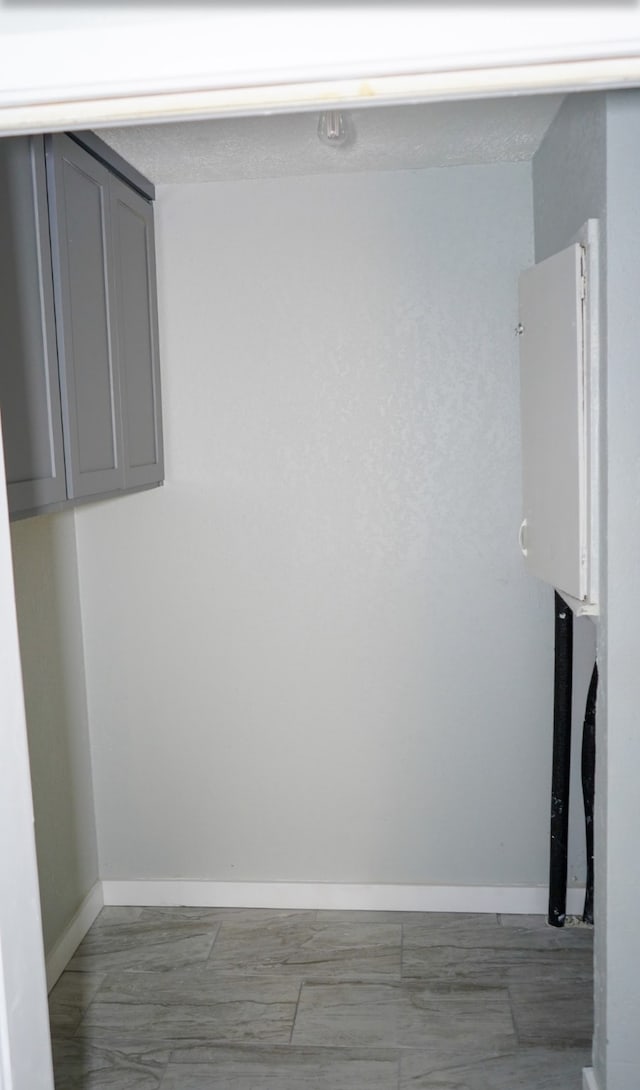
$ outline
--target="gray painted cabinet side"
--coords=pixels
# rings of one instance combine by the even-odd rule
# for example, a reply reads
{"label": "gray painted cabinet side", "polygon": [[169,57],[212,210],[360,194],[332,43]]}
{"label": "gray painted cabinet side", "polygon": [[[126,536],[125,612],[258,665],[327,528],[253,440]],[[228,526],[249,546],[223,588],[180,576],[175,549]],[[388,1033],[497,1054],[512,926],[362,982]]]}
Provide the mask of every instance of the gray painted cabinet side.
{"label": "gray painted cabinet side", "polygon": [[112,263],[110,259],[109,174],[105,167],[65,135],[57,134],[46,138],[52,252],[68,493],[70,498],[90,496],[122,488],[124,483],[118,362],[113,310],[115,290]]}
{"label": "gray painted cabinet side", "polygon": [[7,476],[9,511],[13,515],[66,500],[66,489],[51,266],[43,137],[18,137],[0,141],[0,392]]}
{"label": "gray painted cabinet side", "polygon": [[163,453],[158,346],[153,210],[150,203],[115,176],[110,176],[110,184],[118,347],[118,356],[120,367],[124,453],[124,488],[132,488],[161,482],[163,478]]}

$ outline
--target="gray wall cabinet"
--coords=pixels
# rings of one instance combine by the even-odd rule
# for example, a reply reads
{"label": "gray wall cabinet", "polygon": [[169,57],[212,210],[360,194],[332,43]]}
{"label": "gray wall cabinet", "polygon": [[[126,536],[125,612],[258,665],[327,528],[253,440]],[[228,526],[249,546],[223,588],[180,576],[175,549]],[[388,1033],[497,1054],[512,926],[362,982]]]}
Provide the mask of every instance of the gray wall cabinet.
{"label": "gray wall cabinet", "polygon": [[61,135],[46,140],[51,222],[51,235],[58,336],[68,494],[70,498],[83,497],[121,489],[124,485],[119,375],[113,301],[115,294],[113,258],[110,252],[109,171],[67,136]]}
{"label": "gray wall cabinet", "polygon": [[157,339],[158,333],[153,212],[151,204],[138,193],[115,176],[110,176],[111,215],[115,261],[115,272],[117,353],[120,369],[124,458],[124,487],[129,488],[153,484],[162,480],[164,472],[159,370]]}
{"label": "gray wall cabinet", "polygon": [[152,203],[70,136],[58,134],[50,137],[17,138],[0,142],[0,223],[9,243],[3,247],[1,308],[3,349],[0,370],[0,389],[11,514],[35,513],[65,501],[76,501],[159,484],[163,478],[163,461]]}
{"label": "gray wall cabinet", "polygon": [[41,138],[19,137],[0,141],[0,401],[10,511],[15,514],[57,503],[67,498],[66,487],[49,235],[49,221],[46,192],[44,146]]}
{"label": "gray wall cabinet", "polygon": [[152,204],[71,138],[62,134],[46,138],[52,245],[68,487],[69,496],[79,497],[160,483],[163,471]]}

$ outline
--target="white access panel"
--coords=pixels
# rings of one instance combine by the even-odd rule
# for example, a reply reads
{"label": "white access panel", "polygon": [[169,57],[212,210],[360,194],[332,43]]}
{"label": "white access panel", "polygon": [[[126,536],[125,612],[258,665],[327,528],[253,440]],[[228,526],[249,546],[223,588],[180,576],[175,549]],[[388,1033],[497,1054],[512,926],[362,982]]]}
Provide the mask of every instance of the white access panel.
{"label": "white access panel", "polygon": [[585,311],[586,273],[585,246],[575,244],[523,273],[520,279],[520,333],[523,514],[520,544],[530,572],[572,598],[583,602],[589,599],[589,457],[585,346]]}

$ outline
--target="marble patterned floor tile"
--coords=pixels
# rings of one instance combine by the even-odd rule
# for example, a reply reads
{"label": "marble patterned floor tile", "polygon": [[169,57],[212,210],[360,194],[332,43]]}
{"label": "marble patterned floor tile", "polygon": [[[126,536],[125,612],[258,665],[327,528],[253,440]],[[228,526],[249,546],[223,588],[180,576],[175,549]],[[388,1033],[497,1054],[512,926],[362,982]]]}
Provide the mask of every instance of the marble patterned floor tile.
{"label": "marble patterned floor tile", "polygon": [[107,923],[91,928],[67,967],[71,971],[110,971],[116,969],[132,971],[155,970],[169,970],[204,963],[210,954],[219,924],[199,921],[153,922],[144,923],[139,920],[128,924]]}
{"label": "marble patterned floor tile", "polygon": [[449,942],[453,936],[458,941],[467,941],[471,943],[482,940],[485,934],[493,938],[500,925],[497,913],[446,913],[434,912],[419,914],[416,920],[407,920],[409,933],[421,936],[424,942]]}
{"label": "marble patterned floor tile", "polygon": [[275,977],[266,975],[256,978],[191,970],[176,970],[161,972],[120,972],[107,975],[75,1034],[93,1042],[107,1041],[112,1037],[124,1040],[164,1042],[264,1041],[285,1044],[289,1042],[301,984],[293,977]]}
{"label": "marble patterned floor tile", "polygon": [[161,1090],[398,1090],[399,1054],[393,1050],[357,1050],[322,1048],[239,1048],[217,1047],[172,1053]]}
{"label": "marble patterned floor tile", "polygon": [[532,957],[531,961],[514,962],[507,970],[503,982],[508,986],[518,983],[551,986],[557,984],[582,990],[585,982],[589,983],[591,991],[593,991],[593,957],[591,952],[584,955],[566,954],[554,959],[545,955],[541,957]]}
{"label": "marble patterned floor tile", "polygon": [[593,984],[590,976],[581,978],[570,975],[566,978],[546,981],[514,982],[509,985],[514,1021],[519,1042],[524,1045],[573,1046],[590,1045],[593,1032]]}
{"label": "marble patterned floor tile", "polygon": [[569,923],[561,928],[556,928],[549,925],[546,915],[536,914],[501,914],[499,919],[502,926],[509,927],[545,930],[561,935],[580,934],[593,937],[593,926],[585,925],[581,922],[577,925]]}
{"label": "marble patterned floor tile", "polygon": [[519,923],[496,922],[491,916],[450,917],[439,920],[432,920],[419,924],[407,924],[403,928],[402,978],[474,983],[480,985],[501,986],[507,973],[513,978],[530,979],[541,973],[546,977],[563,974],[568,968],[580,973],[589,973],[592,962],[592,936],[576,929],[570,933],[560,929],[540,927],[536,918],[533,924],[525,917],[519,917]]}
{"label": "marble patterned floor tile", "polygon": [[144,924],[161,924],[168,927],[181,923],[202,923],[218,927],[221,919],[220,912],[214,908],[206,907],[180,906],[153,906],[141,910],[140,922]]}
{"label": "marble patterned floor tile", "polygon": [[484,1057],[512,1051],[517,1047],[507,989],[489,989],[458,993],[430,988],[420,984],[344,983],[327,984],[305,983],[302,989],[292,1037],[293,1045],[327,1045],[339,1047],[411,1047],[439,1049],[443,1059],[450,1062],[458,1056]]}
{"label": "marble patterned floor tile", "polygon": [[396,913],[161,907],[144,909],[112,907],[103,910],[50,997],[57,1090],[247,1090],[398,1090],[399,1070],[403,1090],[574,1090],[574,1072],[589,1064],[592,1009],[592,932],[585,928],[550,929],[542,917],[420,913]]}
{"label": "marble patterned floor tile", "polygon": [[317,910],[262,909],[244,908],[176,906],[155,906],[142,909],[141,922],[174,921],[194,921],[202,920],[220,924],[226,920],[238,923],[266,924],[272,921],[283,922],[314,922]]}
{"label": "marble patterned floor tile", "polygon": [[223,921],[208,963],[209,967],[217,971],[250,972],[274,971],[286,972],[308,980],[400,979],[402,929],[399,924],[343,923],[316,923],[305,920],[299,921],[272,920],[267,923]]}
{"label": "marble patterned floor tile", "polygon": [[135,922],[140,919],[144,909],[136,906],[104,906],[98,915],[92,926],[93,928],[105,925],[122,924],[127,924]]}
{"label": "marble patterned floor tile", "polygon": [[573,977],[588,975],[591,970],[592,960],[591,950],[564,950],[560,948],[536,949],[526,945],[521,947],[421,946],[404,940],[402,957],[402,979],[447,982],[454,986],[498,987],[511,980],[559,979],[569,972]]}
{"label": "marble patterned floor tile", "polygon": [[49,995],[49,1021],[52,1035],[60,1037],[74,1034],[85,1012],[106,977],[103,973],[80,973],[64,972]]}
{"label": "marble patterned floor tile", "polygon": [[431,1053],[411,1050],[402,1053],[400,1064],[400,1090],[582,1090],[582,1068],[591,1064],[589,1049],[562,1049],[534,1048],[521,1049],[510,1055],[481,1061],[472,1065],[457,1065],[446,1070],[438,1069]]}
{"label": "marble patterned floor tile", "polygon": [[522,927],[545,930],[550,927],[547,921],[547,916],[540,914],[523,914],[501,913],[498,918],[501,925],[505,927]]}
{"label": "marble patterned floor tile", "polygon": [[70,1039],[61,1040],[53,1039],[52,1044],[56,1090],[159,1090],[169,1057],[169,1049],[136,1042],[109,1042],[100,1047],[82,1040]]}
{"label": "marble patterned floor tile", "polygon": [[527,917],[519,917],[520,922],[503,923],[497,921],[496,916],[450,917],[446,920],[428,919],[419,923],[407,923],[404,928],[405,946],[453,946],[466,949],[485,948],[517,949],[525,947],[536,950],[570,950],[591,948],[592,936],[590,931],[577,928],[563,928],[541,927],[536,923],[530,924]]}
{"label": "marble patterned floor tile", "polygon": [[[317,910],[316,915],[317,922],[370,923],[390,923],[427,925],[432,923],[436,926],[450,926],[453,920],[458,919],[477,919],[481,917],[458,914],[406,911],[322,910]],[[494,924],[498,921],[496,914],[488,914],[487,918],[489,922]]]}
{"label": "marble patterned floor tile", "polygon": [[558,928],[550,926],[544,917],[522,916],[502,916],[500,920],[500,926],[504,931],[513,936],[512,942],[517,943],[527,942],[539,947],[543,946],[569,950],[578,949],[593,949],[593,928],[583,925]]}

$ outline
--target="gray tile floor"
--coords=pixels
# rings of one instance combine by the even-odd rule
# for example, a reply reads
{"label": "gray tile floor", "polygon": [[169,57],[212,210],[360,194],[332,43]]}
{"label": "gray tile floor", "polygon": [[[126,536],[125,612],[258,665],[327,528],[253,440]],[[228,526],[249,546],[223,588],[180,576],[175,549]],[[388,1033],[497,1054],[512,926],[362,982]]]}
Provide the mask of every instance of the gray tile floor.
{"label": "gray tile floor", "polygon": [[588,928],[549,929],[541,917],[477,915],[271,911],[220,909],[107,908],[101,913],[51,994],[50,1009],[57,1090],[414,1090],[581,1090],[581,1068],[590,1064],[592,993],[592,934]]}

